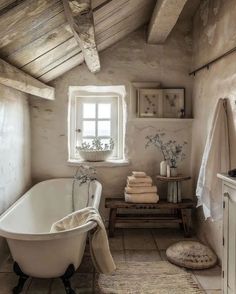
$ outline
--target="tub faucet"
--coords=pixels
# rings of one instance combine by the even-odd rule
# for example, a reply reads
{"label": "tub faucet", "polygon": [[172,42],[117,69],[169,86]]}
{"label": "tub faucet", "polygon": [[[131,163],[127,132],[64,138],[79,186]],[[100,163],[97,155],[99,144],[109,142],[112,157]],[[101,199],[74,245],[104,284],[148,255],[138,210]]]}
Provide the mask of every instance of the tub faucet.
{"label": "tub faucet", "polygon": [[83,183],[87,183],[96,180],[96,169],[94,168],[95,167],[82,165],[78,167],[75,174],[74,179],[79,181],[81,186]]}

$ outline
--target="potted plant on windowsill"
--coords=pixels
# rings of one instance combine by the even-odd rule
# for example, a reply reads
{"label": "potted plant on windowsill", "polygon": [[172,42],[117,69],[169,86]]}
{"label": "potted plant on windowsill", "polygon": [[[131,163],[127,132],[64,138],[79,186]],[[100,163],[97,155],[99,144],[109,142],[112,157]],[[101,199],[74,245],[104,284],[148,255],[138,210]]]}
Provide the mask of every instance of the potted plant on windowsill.
{"label": "potted plant on windowsill", "polygon": [[96,137],[92,140],[91,144],[85,142],[80,145],[82,146],[77,146],[76,149],[77,149],[80,156],[83,160],[93,162],[106,161],[112,154],[114,147],[114,142],[112,138],[110,140],[108,144],[102,144],[101,139]]}

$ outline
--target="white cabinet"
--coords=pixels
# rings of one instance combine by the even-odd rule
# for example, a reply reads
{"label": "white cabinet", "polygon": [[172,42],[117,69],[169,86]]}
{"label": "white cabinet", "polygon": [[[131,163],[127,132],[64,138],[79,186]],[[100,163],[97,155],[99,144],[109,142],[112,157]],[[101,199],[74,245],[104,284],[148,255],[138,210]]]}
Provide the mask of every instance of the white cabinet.
{"label": "white cabinet", "polygon": [[223,180],[222,188],[223,192],[223,254],[223,294],[236,294],[236,179],[229,177],[225,175],[219,175],[217,176]]}

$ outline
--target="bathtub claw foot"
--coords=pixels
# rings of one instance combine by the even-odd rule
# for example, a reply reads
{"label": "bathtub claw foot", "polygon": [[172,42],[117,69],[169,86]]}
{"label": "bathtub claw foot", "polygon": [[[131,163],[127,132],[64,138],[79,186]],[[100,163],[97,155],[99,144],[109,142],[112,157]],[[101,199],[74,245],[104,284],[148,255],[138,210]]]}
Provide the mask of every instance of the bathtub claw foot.
{"label": "bathtub claw foot", "polygon": [[75,273],[75,269],[73,264],[70,264],[67,269],[63,276],[61,276],[61,279],[63,283],[65,288],[66,294],[76,294],[76,292],[72,289],[70,281],[70,279],[73,275]]}
{"label": "bathtub claw foot", "polygon": [[25,284],[25,283],[29,277],[25,274],[22,271],[18,264],[15,262],[13,266],[13,269],[16,274],[17,275],[19,276],[19,280],[17,286],[13,288],[12,292],[14,293],[12,294],[17,294],[21,293]]}

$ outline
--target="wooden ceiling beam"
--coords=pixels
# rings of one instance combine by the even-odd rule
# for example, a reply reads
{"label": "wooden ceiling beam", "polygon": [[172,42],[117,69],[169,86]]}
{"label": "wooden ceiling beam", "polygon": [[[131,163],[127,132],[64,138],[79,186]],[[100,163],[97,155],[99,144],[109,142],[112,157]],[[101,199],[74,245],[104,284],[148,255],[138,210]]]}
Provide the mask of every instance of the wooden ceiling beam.
{"label": "wooden ceiling beam", "polygon": [[[147,23],[154,8],[155,2],[150,0],[149,5],[144,2],[141,6],[141,0],[132,0],[132,3],[136,4],[135,6],[136,10],[127,15],[124,14],[120,23],[121,17],[118,17],[114,23],[111,22],[109,27],[106,23],[106,19],[102,17],[102,21],[99,16],[97,20],[104,22],[103,31],[97,35],[97,45],[99,51],[103,50],[114,44],[138,28]],[[48,82],[60,76],[64,73],[78,65],[84,62],[83,53],[79,53],[65,60],[60,64],[53,67],[39,77],[38,78],[44,82]],[[124,7],[124,12],[128,13],[127,7]],[[117,0],[114,0],[113,4],[116,5],[117,4]],[[114,16],[117,16],[117,13],[113,12]],[[97,26],[95,28],[97,31]],[[96,12],[95,15],[96,18]],[[53,66],[53,64],[50,65]]]}
{"label": "wooden ceiling beam", "polygon": [[4,85],[18,90],[23,92],[43,98],[51,100],[55,100],[55,89],[32,77],[21,70],[13,66],[2,59],[0,59],[0,83]]}
{"label": "wooden ceiling beam", "polygon": [[78,43],[83,53],[84,58],[87,65],[90,71],[94,73],[100,71],[100,62],[97,48],[95,39],[95,35],[93,15],[91,4],[91,0],[63,0],[64,7],[66,16],[69,23],[73,32],[74,36]]}
{"label": "wooden ceiling beam", "polygon": [[183,8],[187,1],[188,0],[158,0],[151,19],[148,30],[148,43],[157,44],[163,44],[172,30],[176,23]]}

